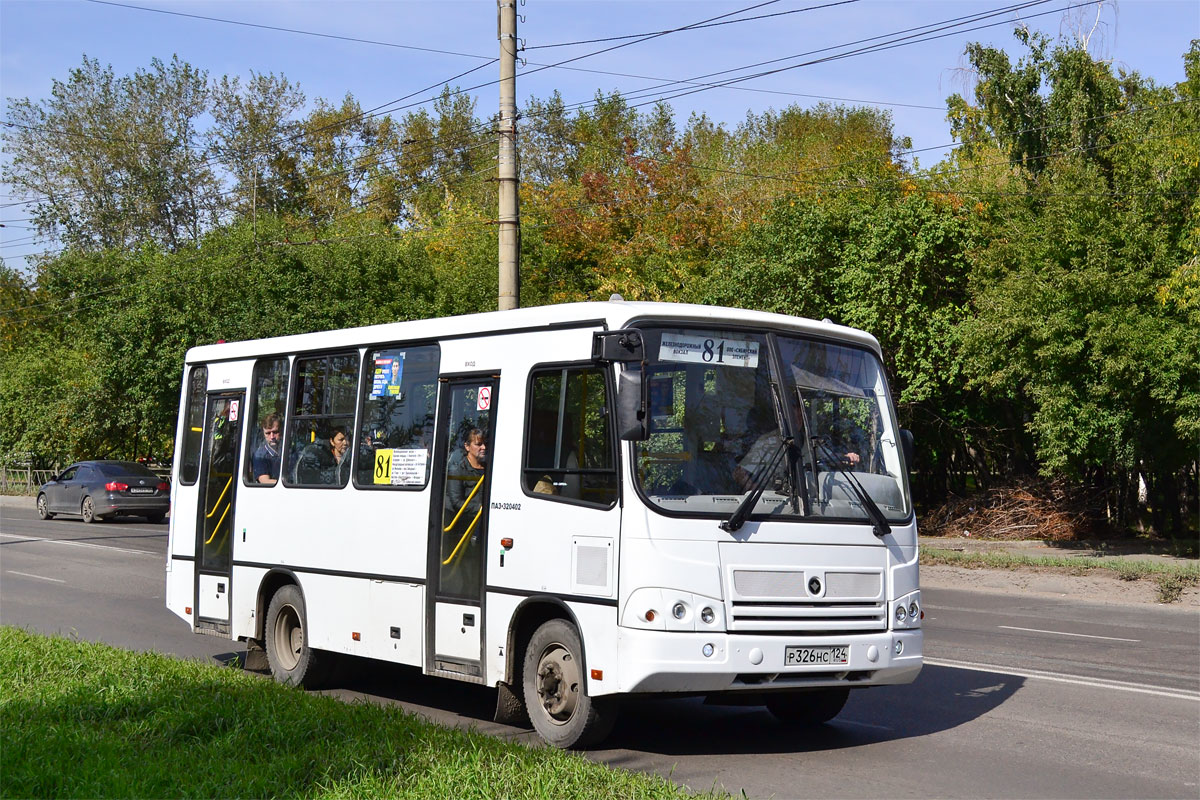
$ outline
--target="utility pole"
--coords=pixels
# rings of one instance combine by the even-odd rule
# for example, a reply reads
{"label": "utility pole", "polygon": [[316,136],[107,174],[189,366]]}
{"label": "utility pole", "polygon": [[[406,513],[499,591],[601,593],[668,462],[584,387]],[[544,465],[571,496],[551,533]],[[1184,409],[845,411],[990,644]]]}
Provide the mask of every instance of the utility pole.
{"label": "utility pole", "polygon": [[499,311],[519,308],[519,269],[520,235],[518,181],[516,155],[515,84],[517,40],[517,23],[516,0],[498,0],[498,37],[500,45],[499,149],[498,168],[499,201],[498,226]]}

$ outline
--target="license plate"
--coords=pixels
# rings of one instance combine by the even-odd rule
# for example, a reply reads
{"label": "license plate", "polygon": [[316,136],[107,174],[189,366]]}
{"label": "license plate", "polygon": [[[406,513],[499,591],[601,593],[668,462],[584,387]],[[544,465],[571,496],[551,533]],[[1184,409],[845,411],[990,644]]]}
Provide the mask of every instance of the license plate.
{"label": "license plate", "polygon": [[821,646],[813,647],[789,646],[785,648],[785,666],[832,665],[848,665],[848,645],[837,645],[835,646]]}
{"label": "license plate", "polygon": [[132,494],[151,494],[156,490],[152,488],[132,488],[128,490]]}

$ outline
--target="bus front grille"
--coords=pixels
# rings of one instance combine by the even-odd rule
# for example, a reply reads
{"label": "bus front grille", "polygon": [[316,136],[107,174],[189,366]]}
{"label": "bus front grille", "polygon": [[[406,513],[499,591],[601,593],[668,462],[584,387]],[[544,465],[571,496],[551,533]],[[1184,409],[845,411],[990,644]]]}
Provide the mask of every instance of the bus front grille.
{"label": "bus front grille", "polygon": [[886,604],[875,602],[734,602],[730,604],[729,630],[733,632],[784,633],[815,636],[837,633],[856,633],[886,631],[887,627]]}

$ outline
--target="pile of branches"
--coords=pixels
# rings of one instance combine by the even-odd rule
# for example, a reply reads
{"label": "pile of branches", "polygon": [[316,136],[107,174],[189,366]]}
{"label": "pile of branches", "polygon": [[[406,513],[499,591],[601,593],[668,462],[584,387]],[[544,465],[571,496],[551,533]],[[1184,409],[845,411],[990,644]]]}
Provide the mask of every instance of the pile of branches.
{"label": "pile of branches", "polygon": [[1001,540],[1031,539],[1061,541],[1078,540],[1105,536],[1111,532],[1106,522],[1103,494],[1061,481],[1045,482],[1028,481],[1020,483],[998,487],[966,497],[955,497],[920,517],[920,532],[925,535]]}

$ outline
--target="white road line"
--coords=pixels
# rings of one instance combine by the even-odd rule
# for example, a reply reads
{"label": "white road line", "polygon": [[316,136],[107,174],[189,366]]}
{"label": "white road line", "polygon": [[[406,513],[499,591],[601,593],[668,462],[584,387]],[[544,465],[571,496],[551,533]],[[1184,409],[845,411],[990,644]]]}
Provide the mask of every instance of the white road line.
{"label": "white road line", "polygon": [[42,576],[21,572],[11,570],[7,570],[8,574],[18,575],[20,576],[42,580],[63,583],[67,582],[65,580]]}
{"label": "white road line", "polygon": [[1105,640],[1135,643],[1141,642],[1141,640],[1125,638],[1104,636],[1058,631],[1035,629],[1020,627],[1001,625],[998,628],[1010,630],[1039,633]]}
{"label": "white road line", "polygon": [[876,730],[880,730],[890,732],[894,730],[892,728],[880,725],[840,718],[837,718],[837,723],[866,728]]}
{"label": "white road line", "polygon": [[1200,691],[1166,689],[1149,685],[1035,670],[1024,670],[998,665],[941,659],[934,659],[926,657],[924,663],[930,665],[964,669],[985,672],[991,672],[1047,681],[1152,695],[1184,700],[1200,701]]}
{"label": "white road line", "polygon": [[56,544],[98,549],[140,555],[152,556],[156,558],[163,558],[160,554],[146,551],[92,543],[61,540],[25,535],[8,534],[0,533],[0,538]]}

